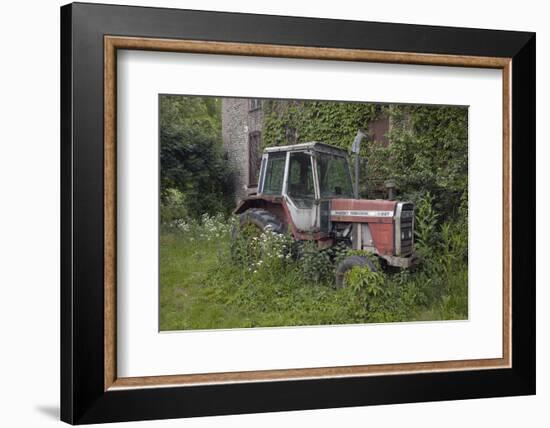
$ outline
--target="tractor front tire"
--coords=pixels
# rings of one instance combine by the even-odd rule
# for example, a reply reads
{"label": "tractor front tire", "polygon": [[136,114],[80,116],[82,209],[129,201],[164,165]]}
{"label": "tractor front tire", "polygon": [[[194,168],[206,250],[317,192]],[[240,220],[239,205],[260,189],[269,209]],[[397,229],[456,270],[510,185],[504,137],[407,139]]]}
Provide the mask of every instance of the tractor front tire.
{"label": "tractor front tire", "polygon": [[372,261],[367,257],[360,256],[356,255],[348,256],[341,261],[337,267],[335,275],[335,282],[336,288],[342,288],[346,286],[345,279],[346,273],[350,270],[355,267],[368,267],[371,271],[375,272],[377,271],[376,267]]}

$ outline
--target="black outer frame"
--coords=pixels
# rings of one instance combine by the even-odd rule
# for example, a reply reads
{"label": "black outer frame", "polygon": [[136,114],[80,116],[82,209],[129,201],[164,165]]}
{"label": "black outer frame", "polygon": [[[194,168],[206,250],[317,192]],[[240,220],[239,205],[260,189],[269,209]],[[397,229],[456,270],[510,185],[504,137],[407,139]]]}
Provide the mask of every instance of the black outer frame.
{"label": "black outer frame", "polygon": [[[243,14],[75,3],[61,7],[61,420],[76,424],[355,406],[535,394],[535,37],[534,33]],[[362,49],[422,53],[505,57],[512,58],[512,207],[521,207],[512,212],[512,368],[349,378],[300,380],[233,384],[104,391],[103,190],[103,35],[110,35]]]}

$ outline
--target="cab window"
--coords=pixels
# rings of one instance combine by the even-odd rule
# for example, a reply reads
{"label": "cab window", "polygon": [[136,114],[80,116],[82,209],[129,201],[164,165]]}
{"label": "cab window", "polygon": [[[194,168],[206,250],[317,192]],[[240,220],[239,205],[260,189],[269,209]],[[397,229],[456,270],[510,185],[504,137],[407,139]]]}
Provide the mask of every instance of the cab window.
{"label": "cab window", "polygon": [[342,156],[338,156],[322,153],[317,156],[317,173],[319,178],[320,198],[353,198],[353,188],[348,164],[346,158]]}
{"label": "cab window", "polygon": [[286,153],[270,153],[268,156],[267,165],[265,171],[265,176],[262,193],[270,195],[281,195],[282,191],[283,180],[286,158]]}

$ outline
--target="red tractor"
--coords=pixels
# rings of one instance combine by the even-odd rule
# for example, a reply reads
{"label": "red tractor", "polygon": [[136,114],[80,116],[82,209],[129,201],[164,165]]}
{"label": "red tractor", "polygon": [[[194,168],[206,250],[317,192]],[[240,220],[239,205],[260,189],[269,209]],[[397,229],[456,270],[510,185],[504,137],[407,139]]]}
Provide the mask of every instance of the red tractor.
{"label": "red tractor", "polygon": [[[343,243],[356,250],[364,250],[365,256],[355,255],[346,257],[336,269],[336,286],[343,287],[345,280],[345,273],[356,265],[376,270],[376,265],[365,254],[369,252],[379,258],[382,265],[408,268],[416,262],[413,243],[414,231],[414,207],[411,203],[380,199],[370,200],[358,198],[358,154],[355,169],[355,186],[353,186],[347,151],[317,141],[293,145],[266,148],[262,156],[257,193],[250,196],[240,202],[234,212],[240,219],[240,229],[251,226],[262,231],[269,229],[276,233],[291,233],[296,241],[314,240],[320,249]],[[365,134],[359,133],[354,144],[354,151],[358,153],[359,142]]]}

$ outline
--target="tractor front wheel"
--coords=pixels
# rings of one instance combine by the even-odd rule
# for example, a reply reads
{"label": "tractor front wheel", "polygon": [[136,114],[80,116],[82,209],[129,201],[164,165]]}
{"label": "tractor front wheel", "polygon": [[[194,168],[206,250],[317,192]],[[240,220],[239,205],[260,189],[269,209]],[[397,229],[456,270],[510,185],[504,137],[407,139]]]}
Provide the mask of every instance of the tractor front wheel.
{"label": "tractor front wheel", "polygon": [[368,267],[371,271],[375,272],[377,271],[376,267],[372,261],[367,257],[360,256],[356,255],[351,255],[343,259],[339,264],[336,269],[335,278],[335,284],[337,288],[342,288],[346,286],[345,279],[346,273],[350,270],[355,267]]}

